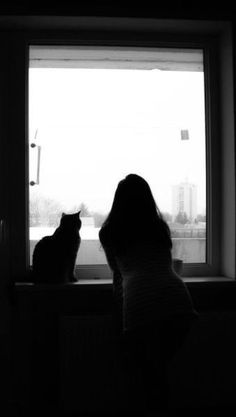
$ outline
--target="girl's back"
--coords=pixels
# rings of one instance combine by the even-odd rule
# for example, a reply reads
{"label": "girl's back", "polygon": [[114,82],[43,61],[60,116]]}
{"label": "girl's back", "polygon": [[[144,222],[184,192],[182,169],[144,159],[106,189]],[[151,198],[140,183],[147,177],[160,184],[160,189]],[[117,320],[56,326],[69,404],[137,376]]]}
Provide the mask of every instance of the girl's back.
{"label": "girl's back", "polygon": [[152,242],[138,242],[137,244],[133,244],[126,253],[115,257],[117,265],[122,277],[123,301],[123,318],[124,330],[129,330],[141,325],[147,324],[156,320],[160,321],[181,315],[195,315],[195,313],[189,293],[183,281],[174,271],[172,267],[171,257],[168,250],[162,250]]}

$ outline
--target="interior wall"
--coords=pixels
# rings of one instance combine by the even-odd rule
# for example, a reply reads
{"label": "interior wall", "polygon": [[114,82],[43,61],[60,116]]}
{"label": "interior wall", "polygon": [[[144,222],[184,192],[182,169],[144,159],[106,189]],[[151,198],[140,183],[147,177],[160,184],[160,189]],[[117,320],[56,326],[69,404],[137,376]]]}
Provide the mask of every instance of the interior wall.
{"label": "interior wall", "polygon": [[[1,415],[13,416],[17,409],[29,409],[34,395],[32,391],[39,368],[38,364],[43,364],[41,371],[41,381],[45,390],[51,388],[47,384],[48,380],[53,381],[52,369],[61,369],[58,364],[63,364],[65,359],[61,349],[65,341],[66,329],[60,335],[60,344],[58,345],[58,332],[55,333],[55,319],[58,324],[58,309],[60,304],[61,318],[66,317],[72,300],[65,297],[63,301],[54,294],[49,297],[43,294],[32,297],[22,293],[13,300],[8,297],[8,291],[5,286],[1,284],[0,289],[0,389],[1,393],[0,402]],[[233,389],[233,379],[235,372],[235,344],[234,331],[236,323],[236,315],[231,305],[230,311],[225,307],[222,312],[216,309],[206,312],[202,311],[202,319],[198,327],[191,334],[183,349],[170,365],[169,374],[171,389],[171,405],[176,406],[188,406],[220,404],[236,404]],[[118,15],[123,15],[164,18],[169,17],[208,19],[233,19],[231,9],[225,4],[217,8],[206,10],[204,6],[200,7],[198,1],[195,5],[185,2],[178,1],[175,5],[174,11],[170,12],[170,7],[163,6],[156,14],[148,8],[144,10],[143,6],[135,11],[119,6]],[[11,2],[1,8],[1,17],[4,21],[4,15],[33,13],[33,11]],[[111,310],[110,300],[112,296],[102,295],[106,312]],[[97,7],[93,13],[100,15],[106,12]],[[86,306],[94,312],[93,299]],[[36,14],[40,14],[44,11],[42,3],[38,8]],[[76,300],[84,306],[88,300],[85,296],[84,300]],[[47,306],[44,315],[38,305]],[[98,387],[91,385],[95,398]],[[62,16],[65,11],[58,6],[58,14]],[[49,15],[55,13],[55,4],[49,11]],[[231,289],[226,291],[232,302]],[[112,11],[107,9],[108,14],[116,13],[114,7]],[[207,303],[209,299],[201,294],[202,299]],[[5,103],[1,102],[0,107],[3,112]],[[62,378],[60,390],[66,380]],[[1,251],[1,259],[7,260]],[[67,13],[72,11],[68,4]],[[0,83],[1,93],[4,81]],[[59,391],[54,391],[55,399]],[[2,119],[0,128],[2,136]],[[108,366],[104,362],[104,369]],[[43,355],[38,363],[41,354]],[[51,380],[47,376],[51,375]]]}

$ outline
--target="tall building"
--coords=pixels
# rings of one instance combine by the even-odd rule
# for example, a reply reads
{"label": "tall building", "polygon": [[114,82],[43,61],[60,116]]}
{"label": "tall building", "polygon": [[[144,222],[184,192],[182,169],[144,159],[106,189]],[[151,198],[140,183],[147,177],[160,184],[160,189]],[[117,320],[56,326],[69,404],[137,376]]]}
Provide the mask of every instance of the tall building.
{"label": "tall building", "polygon": [[172,221],[174,221],[176,217],[179,213],[186,213],[188,219],[191,223],[196,219],[197,215],[197,185],[190,183],[186,180],[186,181],[182,182],[179,184],[172,186]]}

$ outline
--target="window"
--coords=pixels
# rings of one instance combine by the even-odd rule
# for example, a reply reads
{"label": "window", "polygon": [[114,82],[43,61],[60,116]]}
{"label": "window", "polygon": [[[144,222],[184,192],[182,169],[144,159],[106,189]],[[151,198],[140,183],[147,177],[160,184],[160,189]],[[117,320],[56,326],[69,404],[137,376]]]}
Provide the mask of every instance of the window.
{"label": "window", "polygon": [[[6,186],[7,192],[8,247],[10,255],[10,272],[17,277],[24,277],[29,266],[34,242],[44,234],[53,231],[61,211],[72,211],[82,206],[83,216],[82,238],[87,247],[96,238],[100,223],[110,207],[117,183],[123,176],[132,171],[144,176],[150,184],[158,204],[170,225],[174,242],[202,242],[203,251],[194,250],[194,260],[185,252],[184,276],[197,276],[234,275],[234,164],[232,80],[232,54],[230,25],[226,23],[192,22],[165,22],[165,29],[159,21],[146,22],[141,20],[122,21],[118,19],[112,29],[104,31],[96,24],[96,32],[62,31],[52,23],[51,32],[28,30],[11,38],[12,61],[5,59],[5,73],[8,78],[8,100],[9,140],[4,144],[10,163],[4,168],[8,184],[15,184],[14,189]],[[104,276],[105,257],[97,240],[96,255],[91,258],[92,250],[79,250],[78,266],[83,272],[92,271],[92,276]],[[102,172],[94,167],[101,149],[107,149],[107,169],[115,173],[106,189],[102,190]],[[167,174],[150,175],[162,161],[160,148],[165,155],[164,162],[171,156],[172,177],[167,186]],[[83,116],[83,124],[75,126],[76,115],[73,99]],[[154,84],[167,91],[172,100],[167,101],[164,92],[160,100],[157,96]],[[194,100],[199,105],[195,114],[199,119],[185,117],[192,107]],[[112,152],[117,156],[121,147],[128,150],[122,160],[111,159]],[[78,196],[74,194],[78,177],[81,181]],[[94,192],[94,178],[98,179],[98,172],[100,177]],[[104,78],[111,89],[104,90]],[[186,171],[183,159],[188,162],[190,169]],[[107,107],[95,98],[100,95]],[[78,169],[79,163],[83,172],[80,179]],[[15,116],[13,124],[11,117],[12,108]],[[46,99],[42,105],[42,93],[46,95]],[[161,100],[169,112],[161,108]],[[183,117],[176,117],[175,108]],[[147,105],[142,107],[137,105],[146,101]],[[95,191],[99,193],[92,204]],[[175,220],[179,227],[171,227]],[[96,132],[96,141],[90,131]],[[27,187],[32,180],[36,185]],[[66,96],[67,106],[61,105],[64,101]],[[178,145],[173,150],[173,140]],[[182,257],[177,251],[173,256]],[[6,41],[6,57],[9,49]],[[193,123],[199,132],[194,132]],[[81,151],[78,158],[78,143]],[[73,92],[69,80],[75,87]],[[60,162],[64,170],[58,169]],[[170,101],[174,106],[168,109]],[[51,210],[44,210],[47,204]],[[12,145],[16,149],[12,155]],[[136,153],[131,152],[135,146]],[[117,166],[114,170],[114,160]]]}
{"label": "window", "polygon": [[173,257],[181,258],[185,263],[206,263],[206,232],[205,101],[203,59],[203,49],[100,47],[31,46],[30,50],[29,87],[30,193],[30,245],[31,257],[36,241],[46,234],[52,234],[59,223],[61,213],[81,211],[82,223],[81,236],[82,240],[77,259],[77,265],[106,264],[106,259],[98,238],[98,232],[110,209],[118,181],[131,172],[137,173],[145,178],[150,185],[156,200],[171,229],[173,241]]}

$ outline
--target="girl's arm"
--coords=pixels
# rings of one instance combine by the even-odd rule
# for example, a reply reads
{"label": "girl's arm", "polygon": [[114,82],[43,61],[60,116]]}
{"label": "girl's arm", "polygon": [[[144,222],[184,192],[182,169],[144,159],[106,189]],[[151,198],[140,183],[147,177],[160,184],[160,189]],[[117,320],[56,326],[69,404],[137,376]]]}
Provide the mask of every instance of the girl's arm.
{"label": "girl's arm", "polygon": [[116,328],[116,332],[118,335],[121,334],[122,330],[122,325],[123,319],[122,321],[123,313],[123,293],[122,280],[122,276],[117,265],[114,255],[113,255],[111,250],[106,247],[104,247],[104,249],[106,256],[108,264],[113,272],[113,298],[114,302],[113,306],[114,308],[113,312],[115,328]]}

